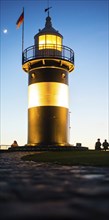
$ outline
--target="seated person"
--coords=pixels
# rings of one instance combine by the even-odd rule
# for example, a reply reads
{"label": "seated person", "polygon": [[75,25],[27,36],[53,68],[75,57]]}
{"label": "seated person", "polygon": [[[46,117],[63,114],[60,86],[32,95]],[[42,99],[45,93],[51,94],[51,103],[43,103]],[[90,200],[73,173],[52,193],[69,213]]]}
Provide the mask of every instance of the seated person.
{"label": "seated person", "polygon": [[108,148],[109,144],[106,139],[105,139],[102,145],[104,150],[106,151]]}
{"label": "seated person", "polygon": [[12,147],[17,147],[18,145],[17,141],[15,139],[11,146]]}
{"label": "seated person", "polygon": [[100,139],[97,139],[97,142],[95,144],[95,150],[101,150],[101,144]]}

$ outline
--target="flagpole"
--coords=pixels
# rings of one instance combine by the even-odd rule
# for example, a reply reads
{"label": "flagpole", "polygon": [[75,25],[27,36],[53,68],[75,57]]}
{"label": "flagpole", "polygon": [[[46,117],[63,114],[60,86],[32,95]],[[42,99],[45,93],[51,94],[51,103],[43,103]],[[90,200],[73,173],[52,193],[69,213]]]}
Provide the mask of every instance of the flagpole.
{"label": "flagpole", "polygon": [[[22,53],[23,55],[24,47],[24,20],[23,18],[22,31]],[[23,8],[23,16],[24,14],[24,6]]]}
{"label": "flagpole", "polygon": [[[22,29],[22,62],[23,64],[24,55],[23,57],[24,45],[24,18],[23,18]],[[24,6],[23,8],[23,17],[24,17]]]}

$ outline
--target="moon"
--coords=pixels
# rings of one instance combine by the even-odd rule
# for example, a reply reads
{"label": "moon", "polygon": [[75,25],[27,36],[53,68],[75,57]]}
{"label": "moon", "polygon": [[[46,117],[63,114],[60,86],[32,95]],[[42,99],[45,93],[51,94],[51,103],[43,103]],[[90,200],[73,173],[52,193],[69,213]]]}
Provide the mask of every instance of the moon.
{"label": "moon", "polygon": [[8,32],[7,28],[6,30],[5,28],[3,31],[4,34],[7,34]]}

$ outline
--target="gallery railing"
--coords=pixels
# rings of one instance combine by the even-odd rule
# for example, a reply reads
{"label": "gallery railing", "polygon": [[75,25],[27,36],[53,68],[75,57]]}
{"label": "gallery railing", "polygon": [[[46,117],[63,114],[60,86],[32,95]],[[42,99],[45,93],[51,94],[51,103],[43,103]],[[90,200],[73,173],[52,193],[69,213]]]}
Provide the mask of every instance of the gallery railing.
{"label": "gallery railing", "polygon": [[23,64],[29,61],[30,60],[44,58],[48,58],[61,59],[71,62],[73,65],[74,63],[74,51],[70,48],[66,46],[62,45],[52,44],[42,44],[38,45],[34,45],[27,48],[23,51],[22,58],[22,64]]}

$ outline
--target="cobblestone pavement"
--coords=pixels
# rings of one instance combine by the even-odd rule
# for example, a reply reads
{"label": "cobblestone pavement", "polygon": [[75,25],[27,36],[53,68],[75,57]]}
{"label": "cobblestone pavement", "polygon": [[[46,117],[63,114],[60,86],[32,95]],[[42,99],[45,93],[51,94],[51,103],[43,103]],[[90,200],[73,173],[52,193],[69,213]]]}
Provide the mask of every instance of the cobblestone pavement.
{"label": "cobblestone pavement", "polygon": [[96,218],[100,220],[109,220],[109,168],[102,168],[79,166],[62,166],[38,163],[25,161],[25,162],[21,160],[21,156],[29,154],[25,152],[10,152],[8,153],[0,153],[0,220],[5,220],[3,219],[10,220],[17,219],[21,220],[48,219],[52,220],[56,219],[89,220]]}

